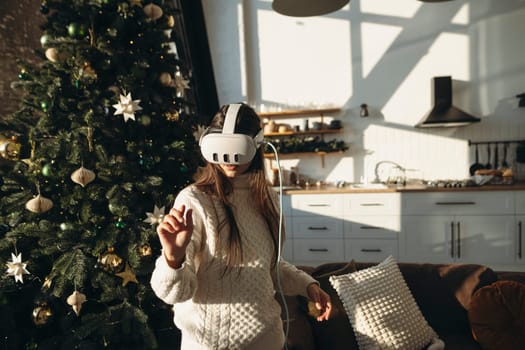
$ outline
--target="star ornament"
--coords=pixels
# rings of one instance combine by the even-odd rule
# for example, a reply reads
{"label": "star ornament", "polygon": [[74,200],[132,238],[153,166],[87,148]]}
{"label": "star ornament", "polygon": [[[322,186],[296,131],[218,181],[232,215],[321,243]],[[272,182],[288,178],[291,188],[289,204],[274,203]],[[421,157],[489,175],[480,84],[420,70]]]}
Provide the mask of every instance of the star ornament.
{"label": "star ornament", "polygon": [[8,276],[13,276],[16,282],[24,283],[23,282],[23,275],[26,274],[30,274],[30,272],[26,269],[27,263],[23,262],[22,261],[22,254],[20,253],[17,255],[11,253],[12,259],[12,261],[6,264],[8,268],[6,272],[7,272]]}
{"label": "star ornament", "polygon": [[146,212],[147,218],[143,220],[144,222],[148,223],[152,226],[161,223],[163,218],[165,214],[165,207],[158,208],[155,204],[153,213],[149,212]]}
{"label": "star ornament", "polygon": [[143,109],[139,106],[140,100],[133,100],[130,92],[126,95],[120,95],[120,102],[112,106],[117,110],[114,113],[114,115],[122,114],[126,123],[130,119],[135,120],[135,112]]}
{"label": "star ornament", "polygon": [[126,262],[125,270],[119,273],[114,274],[122,279],[122,286],[126,286],[129,282],[137,283],[138,285],[138,281],[129,264],[127,263]]}

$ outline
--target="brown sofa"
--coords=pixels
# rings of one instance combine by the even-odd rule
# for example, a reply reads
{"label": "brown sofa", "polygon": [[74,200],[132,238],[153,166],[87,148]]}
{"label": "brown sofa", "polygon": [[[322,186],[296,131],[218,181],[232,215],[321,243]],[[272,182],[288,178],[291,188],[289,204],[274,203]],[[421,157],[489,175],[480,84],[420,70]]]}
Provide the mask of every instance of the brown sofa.
{"label": "brown sofa", "polygon": [[[496,272],[489,268],[479,265],[455,264],[430,264],[398,263],[401,272],[418,306],[428,323],[445,343],[445,350],[484,350],[493,348],[480,345],[492,343],[473,339],[477,335],[472,330],[469,309],[473,297],[478,290],[486,286],[494,286],[497,281],[516,281],[525,288],[525,272]],[[375,265],[371,263],[327,263],[316,267],[298,266],[303,270],[309,273],[319,281],[322,288],[332,296],[333,312],[330,321],[318,322],[310,315],[308,302],[302,297],[287,297],[286,301],[289,312],[288,350],[346,350],[359,349],[354,333],[341,301],[329,281],[329,276],[348,273]],[[514,303],[521,304],[521,308],[511,307],[513,314],[510,318],[505,314],[496,326],[501,328],[505,332],[506,343],[500,342],[504,337],[497,336],[495,348],[501,350],[525,349],[525,294],[521,288],[520,295],[515,298]],[[507,309],[496,305],[495,310]],[[478,304],[487,304],[482,299]],[[491,294],[502,294],[497,291]],[[493,314],[487,318],[492,320]]]}

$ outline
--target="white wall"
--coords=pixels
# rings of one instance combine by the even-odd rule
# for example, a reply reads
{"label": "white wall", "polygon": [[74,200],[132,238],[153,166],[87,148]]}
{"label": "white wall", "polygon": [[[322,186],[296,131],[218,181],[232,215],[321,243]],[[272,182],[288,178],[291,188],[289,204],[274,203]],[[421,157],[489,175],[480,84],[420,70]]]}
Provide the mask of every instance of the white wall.
{"label": "white wall", "polygon": [[[525,140],[525,108],[518,108],[515,95],[525,91],[525,0],[460,0],[438,3],[424,3],[414,0],[351,0],[349,5],[334,13],[317,17],[297,18],[280,15],[271,10],[271,0],[203,0],[206,21],[220,103],[246,101],[259,109],[285,108],[342,107],[342,113],[333,116],[343,121],[344,133],[339,136],[350,144],[350,149],[342,155],[327,155],[323,168],[318,157],[282,161],[286,169],[295,164],[313,179],[359,181],[362,177],[372,179],[375,165],[382,160],[393,161],[412,171],[413,176],[428,179],[460,179],[468,177],[468,168],[473,161],[474,151],[467,141]],[[456,106],[483,119],[480,123],[464,127],[440,129],[419,129],[413,127],[431,108],[431,77],[451,74],[453,81],[453,99]],[[515,143],[508,154],[519,178],[525,178],[525,165],[513,163]],[[370,116],[366,118],[359,117],[359,107],[363,102],[369,104]],[[484,145],[480,150],[480,161],[486,162],[486,149]]]}

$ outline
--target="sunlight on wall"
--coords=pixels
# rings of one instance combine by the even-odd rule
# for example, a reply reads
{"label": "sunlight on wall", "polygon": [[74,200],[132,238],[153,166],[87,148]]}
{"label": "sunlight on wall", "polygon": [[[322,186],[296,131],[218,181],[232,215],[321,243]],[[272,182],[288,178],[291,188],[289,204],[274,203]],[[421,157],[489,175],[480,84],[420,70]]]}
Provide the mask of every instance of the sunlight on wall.
{"label": "sunlight on wall", "polygon": [[[468,81],[470,77],[470,44],[469,37],[462,34],[444,33],[439,35],[435,42],[431,45],[427,54],[422,57],[399,86],[382,110],[383,115],[387,121],[404,125],[415,125],[430,109],[432,105],[432,77],[439,76],[452,76],[452,80],[461,80]],[[454,104],[461,108],[461,104],[458,99],[454,99]],[[455,89],[452,94],[457,95],[459,91]],[[417,100],[413,96],[418,96]]]}
{"label": "sunlight on wall", "polygon": [[469,4],[466,4],[462,6],[462,7],[457,13],[455,17],[453,18],[451,22],[452,24],[467,25],[470,23],[470,8]]}
{"label": "sunlight on wall", "polygon": [[258,10],[257,14],[260,69],[261,73],[261,97],[264,103],[274,103],[295,106],[310,107],[332,105],[342,105],[352,93],[352,80],[351,63],[350,30],[348,20],[337,19],[326,16],[298,19],[276,14],[272,11]]}
{"label": "sunlight on wall", "polygon": [[[363,148],[369,155],[364,158],[365,172],[370,180],[373,176],[373,171],[376,164],[381,161],[386,160],[395,162],[408,169],[407,176],[428,179],[442,179],[457,178],[462,172],[465,179],[468,175],[468,166],[469,162],[468,151],[468,142],[441,135],[433,135],[419,132],[415,130],[400,130],[378,125],[372,125],[363,132]],[[433,169],[431,173],[422,169]]]}
{"label": "sunlight on wall", "polygon": [[363,39],[362,41],[362,55],[363,79],[367,76],[389,48],[402,29],[401,27],[371,23],[362,23],[361,27],[361,31]]}
{"label": "sunlight on wall", "polygon": [[[246,56],[245,51],[246,53],[245,26],[243,20],[243,9],[241,4],[238,4],[236,8],[238,25],[239,31],[239,54],[240,62],[247,62]],[[247,89],[248,91],[247,84],[247,68],[246,64],[240,64],[241,83],[241,87],[242,95],[247,96],[248,94]]]}
{"label": "sunlight on wall", "polygon": [[366,13],[374,13],[372,14],[391,16],[406,18],[412,18],[420,7],[422,6],[422,3],[412,0],[399,0],[393,1],[373,0],[360,1],[361,12]]}

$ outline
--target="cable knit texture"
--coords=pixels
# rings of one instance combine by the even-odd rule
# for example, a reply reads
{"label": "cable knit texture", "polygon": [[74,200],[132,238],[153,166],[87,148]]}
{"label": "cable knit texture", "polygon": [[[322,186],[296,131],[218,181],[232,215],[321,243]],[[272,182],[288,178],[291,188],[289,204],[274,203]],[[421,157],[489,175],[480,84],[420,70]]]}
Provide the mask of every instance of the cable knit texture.
{"label": "cable knit texture", "polygon": [[[218,247],[227,245],[229,225],[225,225],[226,215],[223,207],[217,200],[201,192],[193,185],[186,188],[179,193],[174,206],[178,208],[183,204],[193,210],[194,230],[183,265],[178,269],[171,268],[163,256],[158,258],[151,279],[151,285],[157,296],[165,302],[174,305],[174,322],[182,333],[182,350],[217,349],[281,350],[284,344],[283,324],[280,317],[281,309],[274,297],[276,286],[276,273],[272,266],[274,249],[267,225],[255,206],[247,175],[234,178],[234,191],[230,198],[241,236],[244,260],[241,270],[235,269],[222,276],[226,258]],[[306,295],[306,287],[315,281],[312,277],[281,259],[280,267],[281,285],[285,295]],[[277,193],[273,199],[277,202]]]}

